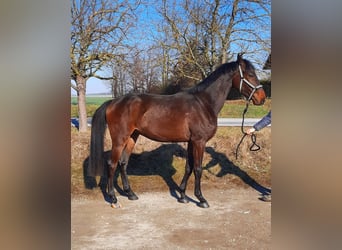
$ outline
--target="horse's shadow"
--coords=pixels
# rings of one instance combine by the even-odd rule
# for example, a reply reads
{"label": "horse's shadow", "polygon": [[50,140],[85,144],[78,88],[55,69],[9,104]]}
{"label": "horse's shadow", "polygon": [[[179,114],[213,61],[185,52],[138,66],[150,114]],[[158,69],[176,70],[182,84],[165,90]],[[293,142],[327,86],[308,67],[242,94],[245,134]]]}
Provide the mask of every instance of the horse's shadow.
{"label": "horse's shadow", "polygon": [[[179,191],[179,187],[174,181],[173,176],[176,172],[176,170],[173,166],[173,156],[186,158],[187,154],[186,150],[178,144],[174,143],[172,144],[164,144],[154,150],[145,152],[138,154],[133,153],[130,158],[128,163],[127,170],[127,175],[146,176],[151,176],[156,175],[162,177],[169,189],[170,195],[176,199],[180,198],[177,193]],[[218,164],[219,164],[221,168],[219,173],[214,175],[218,177],[222,177],[228,174],[232,174],[237,176],[247,184],[262,194],[270,194],[271,190],[261,185],[257,182],[244,171],[230,161],[225,154],[216,152],[212,147],[206,147],[206,151],[212,158],[210,162],[202,168],[213,174],[210,170],[210,168]],[[106,175],[101,177],[99,184],[98,185],[95,178],[87,175],[87,170],[89,158],[88,156],[83,163],[83,174],[85,187],[88,189],[92,189],[98,187],[99,185],[105,198],[108,202],[109,198],[106,191],[107,181]],[[118,167],[114,177],[114,186],[120,195],[127,196],[127,195],[118,184],[119,170]],[[103,158],[110,159],[111,151],[106,151]],[[196,203],[196,202],[188,196],[189,201]],[[105,164],[108,162],[104,160]]]}
{"label": "horse's shadow", "polygon": [[212,147],[206,147],[206,152],[211,155],[212,160],[202,168],[207,170],[211,173],[210,168],[218,164],[219,164],[221,168],[219,172],[220,173],[215,174],[215,176],[220,177],[222,177],[228,174],[233,174],[237,176],[245,183],[256,190],[262,194],[260,195],[267,195],[271,193],[271,189],[265,187],[261,185],[251,177],[248,174],[248,173],[243,170],[242,170],[228,159],[225,154],[216,152]]}
{"label": "horse's shadow", "polygon": [[[162,177],[169,189],[170,195],[177,199],[181,197],[176,193],[179,192],[179,187],[174,180],[173,177],[177,170],[173,167],[173,156],[186,158],[187,153],[185,149],[178,144],[174,143],[172,144],[164,144],[154,150],[145,152],[139,154],[131,153],[127,167],[127,175],[146,176],[152,176],[156,175]],[[85,187],[88,189],[92,189],[98,186],[95,177],[87,176],[87,169],[89,157],[83,162],[83,170]],[[118,167],[114,176],[114,187],[121,196],[128,196],[118,184],[118,180],[120,172]],[[106,193],[107,180],[105,171],[105,176],[101,177],[99,184],[105,199],[108,200],[108,197]],[[104,152],[105,163],[109,161],[106,160],[110,158],[111,152],[109,151]],[[195,201],[188,197],[190,201],[196,202]]]}

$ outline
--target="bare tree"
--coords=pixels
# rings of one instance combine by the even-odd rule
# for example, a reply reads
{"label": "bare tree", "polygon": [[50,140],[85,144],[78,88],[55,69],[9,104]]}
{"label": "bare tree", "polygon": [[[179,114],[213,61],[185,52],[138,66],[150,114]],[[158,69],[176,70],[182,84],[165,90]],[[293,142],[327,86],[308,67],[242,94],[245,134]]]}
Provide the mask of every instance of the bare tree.
{"label": "bare tree", "polygon": [[146,52],[148,53],[146,53],[144,61],[145,73],[146,91],[149,92],[159,92],[158,90],[162,84],[162,78],[163,74],[162,74],[164,66],[162,62],[164,57],[163,58],[162,48],[154,46],[151,46]]}
{"label": "bare tree", "polygon": [[146,50],[141,49],[136,46],[130,46],[130,52],[125,55],[120,56],[118,60],[113,61],[111,70],[113,75],[112,80],[107,83],[111,86],[112,96],[115,98],[121,96],[129,92],[141,93],[154,91],[155,93],[161,83],[159,76],[161,74],[159,70],[160,68],[160,55],[157,53],[161,50],[153,51],[156,49],[152,46]]}
{"label": "bare tree", "polygon": [[119,56],[114,60],[110,63],[111,67],[112,79],[106,83],[110,85],[112,96],[114,98],[124,95],[127,91],[127,83],[129,78],[128,73],[129,64],[126,58],[126,56],[123,52],[123,54]]}
{"label": "bare tree", "polygon": [[[173,41],[169,46],[178,51],[176,73],[177,77],[183,77],[191,79],[195,82],[205,77],[219,65],[230,60],[234,53],[242,51],[249,54],[251,58],[255,54],[264,54],[263,59],[270,51],[270,0],[183,0],[177,3],[163,0],[160,13],[166,21]],[[262,64],[262,60],[256,63]]]}
{"label": "bare tree", "polygon": [[110,80],[113,76],[106,76],[104,72],[105,67],[118,55],[128,31],[133,25],[132,20],[134,20],[134,9],[139,5],[139,1],[135,2],[128,0],[72,0],[71,9],[71,21],[72,25],[71,30],[71,49],[70,53],[71,59],[71,87],[77,92],[78,98],[79,126],[79,131],[83,132],[87,130],[87,125],[86,102],[85,98],[86,92],[86,82],[91,77],[95,77],[104,80]]}
{"label": "bare tree", "polygon": [[137,51],[134,55],[131,63],[129,72],[131,80],[131,84],[133,92],[137,92],[141,93],[146,92],[150,92],[156,85],[160,85],[160,81],[158,80],[156,68],[159,67],[157,57],[153,53],[153,47],[152,47],[146,51]]}

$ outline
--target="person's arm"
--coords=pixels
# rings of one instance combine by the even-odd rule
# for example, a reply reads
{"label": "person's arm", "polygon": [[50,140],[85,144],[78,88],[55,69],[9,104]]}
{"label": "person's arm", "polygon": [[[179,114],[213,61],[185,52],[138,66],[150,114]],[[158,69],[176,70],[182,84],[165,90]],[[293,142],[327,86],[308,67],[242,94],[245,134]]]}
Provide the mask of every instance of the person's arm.
{"label": "person's arm", "polygon": [[258,131],[262,129],[270,124],[271,124],[271,111],[269,111],[269,113],[265,116],[258,122],[253,126],[256,131]]}
{"label": "person's arm", "polygon": [[256,131],[258,131],[267,126],[270,124],[271,124],[271,111],[268,111],[270,112],[259,121],[251,128],[247,130],[247,134],[251,134]]}

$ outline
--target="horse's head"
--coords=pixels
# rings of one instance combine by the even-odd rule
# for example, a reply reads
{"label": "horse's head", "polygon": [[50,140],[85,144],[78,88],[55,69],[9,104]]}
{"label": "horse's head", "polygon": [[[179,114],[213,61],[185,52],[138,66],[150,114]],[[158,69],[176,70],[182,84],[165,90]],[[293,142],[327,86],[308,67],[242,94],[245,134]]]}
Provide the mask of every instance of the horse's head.
{"label": "horse's head", "polygon": [[233,86],[238,89],[242,95],[246,97],[249,102],[251,99],[254,105],[261,105],[265,102],[266,95],[256,75],[254,66],[247,60],[243,59],[241,54],[238,54],[237,58],[238,68],[233,78]]}

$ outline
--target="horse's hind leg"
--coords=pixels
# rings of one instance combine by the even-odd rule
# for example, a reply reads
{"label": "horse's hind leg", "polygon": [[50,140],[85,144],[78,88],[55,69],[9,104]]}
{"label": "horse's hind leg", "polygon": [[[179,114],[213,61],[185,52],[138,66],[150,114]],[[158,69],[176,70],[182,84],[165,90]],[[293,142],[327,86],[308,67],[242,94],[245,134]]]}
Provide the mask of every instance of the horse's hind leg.
{"label": "horse's hind leg", "polygon": [[130,156],[135,145],[137,139],[139,135],[134,133],[133,134],[129,139],[124,149],[119,162],[120,170],[121,177],[124,191],[127,195],[129,200],[136,200],[138,199],[137,195],[133,192],[130,186],[127,175],[127,167],[129,159]]}
{"label": "horse's hind leg", "polygon": [[108,187],[107,193],[109,197],[112,207],[120,207],[120,205],[117,205],[117,199],[115,195],[114,186],[113,184],[115,171],[118,164],[119,159],[122,151],[122,148],[120,147],[115,147],[113,146],[111,154],[111,160],[108,173],[108,178],[107,189]]}

